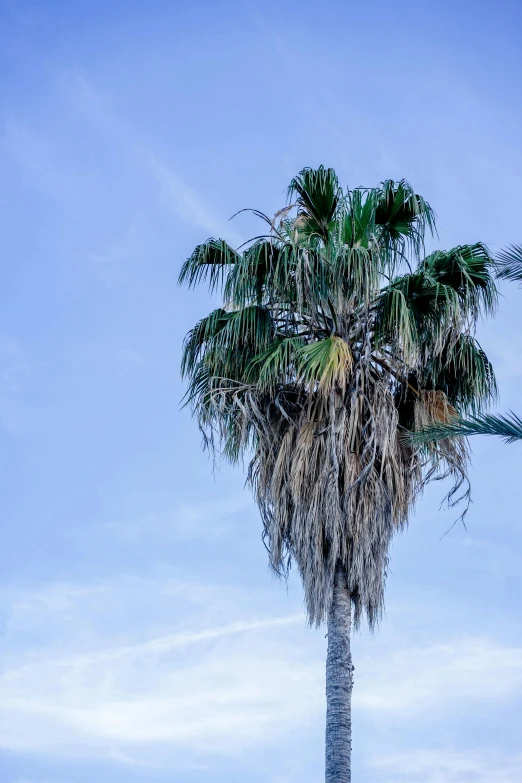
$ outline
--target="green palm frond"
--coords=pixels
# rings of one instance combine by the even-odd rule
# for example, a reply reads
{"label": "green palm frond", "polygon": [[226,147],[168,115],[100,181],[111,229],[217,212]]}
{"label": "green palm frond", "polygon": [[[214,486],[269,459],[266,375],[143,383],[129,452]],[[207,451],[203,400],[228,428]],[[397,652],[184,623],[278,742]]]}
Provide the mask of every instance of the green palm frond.
{"label": "green palm frond", "polygon": [[522,419],[513,412],[510,412],[506,415],[483,414],[479,416],[471,416],[467,419],[457,418],[449,423],[430,426],[412,435],[413,442],[420,444],[427,444],[452,437],[467,437],[473,435],[493,435],[503,438],[506,443],[511,443],[522,439]]}
{"label": "green palm frond", "polygon": [[410,320],[414,324],[415,344],[418,356],[422,355],[436,357],[440,352],[447,334],[459,330],[463,319],[463,313],[457,292],[449,286],[442,285],[431,278],[421,268],[412,274],[403,276],[392,283],[391,289],[401,291],[410,315]]}
{"label": "green palm frond", "polygon": [[498,394],[495,376],[491,363],[475,337],[465,334],[449,336],[445,346],[438,356],[429,357],[424,369],[423,382],[427,388],[437,388],[443,391],[452,405],[462,412],[478,413],[480,409],[496,399]]}
{"label": "green palm frond", "polygon": [[267,308],[255,304],[244,307],[234,312],[232,318],[229,319],[224,331],[221,333],[224,341],[232,347],[238,347],[246,344],[259,347],[260,349],[266,346],[272,338],[274,329],[272,319],[270,312]]}
{"label": "green palm frond", "polygon": [[287,337],[279,339],[268,347],[265,351],[253,357],[247,370],[247,379],[252,382],[256,380],[261,389],[274,389],[295,382],[297,371],[297,365],[299,350],[305,345],[302,337]]}
{"label": "green palm frond", "polygon": [[390,291],[398,290],[402,292],[418,328],[422,328],[427,322],[431,328],[434,319],[446,323],[455,323],[459,313],[459,304],[458,299],[453,288],[443,285],[426,274],[425,270],[422,268],[412,274],[404,275],[394,280],[389,287]]}
{"label": "green palm frond", "polygon": [[349,345],[340,337],[334,336],[303,346],[298,353],[298,371],[304,385],[314,390],[318,388],[326,394],[336,385],[344,389],[353,365],[353,359]]}
{"label": "green palm frond", "polygon": [[355,189],[347,194],[345,208],[340,216],[339,224],[340,232],[340,242],[341,246],[368,248],[375,237],[375,222],[376,206],[379,196],[378,189],[370,190]]}
{"label": "green palm frond", "polygon": [[192,330],[190,330],[185,339],[183,349],[181,370],[183,378],[192,373],[200,358],[206,344],[213,340],[226,326],[230,320],[234,317],[234,312],[228,312],[222,308],[218,308],[211,313],[206,317],[200,320]]}
{"label": "green palm frond", "polygon": [[438,251],[433,253],[424,260],[423,267],[425,274],[438,283],[456,291],[462,304],[473,313],[493,314],[497,305],[498,293],[493,278],[492,272],[495,267],[495,262],[484,243],[476,243],[472,245],[457,246],[449,251]]}
{"label": "green palm frond", "polygon": [[337,290],[342,300],[353,299],[357,302],[369,304],[378,287],[381,260],[378,248],[371,245],[367,248],[359,245],[351,247],[343,244],[338,250],[331,262],[332,288],[331,292]]}
{"label": "green palm frond", "polygon": [[417,328],[413,311],[408,300],[407,294],[402,285],[391,285],[384,289],[378,299],[376,309],[376,327],[375,332],[378,347],[389,344],[399,346],[404,355],[412,359],[418,351]]}
{"label": "green palm frond", "polygon": [[291,181],[288,190],[289,202],[296,198],[301,230],[305,236],[312,236],[316,235],[324,241],[328,241],[329,235],[340,200],[341,194],[337,176],[333,169],[321,166],[317,169],[305,168]]}
{"label": "green palm frond", "polygon": [[232,267],[227,277],[224,289],[224,298],[234,306],[244,306],[253,302],[261,305],[265,288],[270,278],[274,273],[280,260],[282,249],[275,241],[263,239],[255,242],[245,251]]}
{"label": "green palm frond", "polygon": [[[461,330],[473,328],[479,316],[491,314],[496,307],[498,294],[493,278],[490,272],[493,262],[485,246],[479,244],[471,246],[463,246],[448,252],[435,252],[422,261],[415,272],[398,277],[383,289],[378,300],[377,315],[377,334],[381,340],[390,341],[393,334],[397,337],[404,335],[401,342],[405,346],[416,347],[417,354],[426,356],[425,369],[459,367],[459,374],[464,373],[464,379],[477,373],[479,379],[491,376],[489,364],[484,364],[484,355],[481,350],[475,351],[473,341],[461,340]],[[475,398],[475,387],[470,392],[470,397]],[[489,384],[494,393],[494,381]],[[450,347],[453,355],[447,355]]]}
{"label": "green palm frond", "polygon": [[197,246],[191,255],[183,265],[177,283],[187,283],[189,287],[193,287],[208,278],[210,291],[216,290],[223,283],[226,274],[232,265],[236,263],[240,258],[239,254],[230,247],[224,240],[211,238],[204,243]]}
{"label": "green palm frond", "polygon": [[496,257],[499,278],[515,281],[522,281],[522,245],[518,244],[512,244],[506,249],[498,253]]}
{"label": "green palm frond", "polygon": [[431,207],[422,197],[418,195],[405,179],[397,183],[392,180],[387,180],[382,183],[377,196],[377,204],[375,212],[375,223],[379,227],[383,251],[394,269],[404,256],[404,252],[408,245],[417,261],[423,249],[426,231],[436,235],[436,220],[435,215]]}
{"label": "green palm frond", "polygon": [[208,319],[203,319],[188,336],[185,344],[182,365],[182,370],[190,380],[193,374],[198,374],[198,384],[203,376],[203,368],[210,379],[225,380],[226,384],[235,383],[246,383],[247,369],[253,357],[266,349],[274,339],[274,324],[270,311],[255,304],[235,311],[229,312],[216,310]]}
{"label": "green palm frond", "polygon": [[209,366],[209,363],[202,359],[194,367],[191,372],[189,380],[188,387],[183,399],[184,406],[190,406],[197,417],[202,428],[211,424],[214,411],[211,396],[213,390],[217,384]]}

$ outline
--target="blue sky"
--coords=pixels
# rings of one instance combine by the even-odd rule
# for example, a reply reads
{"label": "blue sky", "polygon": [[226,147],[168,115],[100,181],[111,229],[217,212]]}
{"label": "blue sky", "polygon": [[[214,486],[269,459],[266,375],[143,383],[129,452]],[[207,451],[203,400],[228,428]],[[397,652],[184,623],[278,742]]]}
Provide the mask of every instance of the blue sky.
{"label": "blue sky", "polygon": [[[0,288],[0,661],[0,781],[7,783],[202,783],[314,783],[322,778],[325,634],[305,627],[299,583],[280,584],[269,575],[256,510],[243,488],[244,474],[223,466],[214,478],[195,425],[178,404],[183,392],[178,373],[182,335],[212,304],[204,291],[188,292],[175,286],[180,266],[195,244],[215,234],[238,244],[256,229],[249,218],[227,219],[243,206],[275,212],[291,177],[305,165],[332,165],[347,186],[367,185],[404,176],[433,204],[439,218],[441,248],[482,239],[494,249],[522,240],[520,191],[522,183],[520,81],[522,8],[518,2],[360,3],[135,2],[20,2],[0,1],[0,192],[2,284]],[[360,783],[509,783],[522,777],[519,719],[522,696],[522,562],[520,446],[475,439],[472,475],[474,502],[466,523],[444,536],[455,516],[439,509],[442,487],[427,491],[406,533],[395,541],[388,584],[387,615],[378,633],[355,636],[354,767]],[[505,286],[498,319],[481,327],[481,339],[497,368],[502,409],[522,410],[522,290]]]}

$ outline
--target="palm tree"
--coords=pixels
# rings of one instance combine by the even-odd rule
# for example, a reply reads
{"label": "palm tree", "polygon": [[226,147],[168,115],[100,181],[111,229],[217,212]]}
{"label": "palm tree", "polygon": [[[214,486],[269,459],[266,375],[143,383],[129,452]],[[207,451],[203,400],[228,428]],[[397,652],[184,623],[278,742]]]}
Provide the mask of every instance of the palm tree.
{"label": "palm tree", "polygon": [[272,568],[284,576],[294,562],[302,578],[307,615],[311,624],[328,623],[328,645],[326,669],[326,783],[348,783],[351,779],[351,696],[353,679],[349,636],[364,616],[372,628],[381,616],[389,548],[393,534],[405,526],[419,491],[431,478],[451,475],[455,481],[449,503],[466,477],[467,448],[462,439],[415,445],[408,434],[434,422],[448,422],[456,413],[477,412],[496,394],[493,368],[473,335],[478,316],[494,311],[497,295],[492,275],[493,260],[484,244],[464,245],[424,256],[424,234],[436,232],[432,207],[405,182],[386,181],[376,188],[341,189],[333,169],[302,170],[289,184],[287,205],[272,218],[254,210],[264,225],[264,232],[236,251],[221,239],[211,239],[196,248],[181,270],[180,281],[192,286],[204,281],[223,292],[223,305],[198,322],[186,337],[181,371],[188,380],[187,400],[197,418],[207,446],[235,464],[245,454],[250,458],[248,476],[261,513],[264,539]]}
{"label": "palm tree", "polygon": [[[464,419],[456,417],[446,424],[439,423],[427,427],[412,436],[413,442],[418,444],[441,440],[452,437],[467,437],[473,435],[494,435],[503,438],[506,443],[512,443],[522,439],[522,419],[513,412],[510,412],[506,415],[478,414]],[[496,276],[501,279],[522,282],[522,245],[513,245],[496,255]]]}

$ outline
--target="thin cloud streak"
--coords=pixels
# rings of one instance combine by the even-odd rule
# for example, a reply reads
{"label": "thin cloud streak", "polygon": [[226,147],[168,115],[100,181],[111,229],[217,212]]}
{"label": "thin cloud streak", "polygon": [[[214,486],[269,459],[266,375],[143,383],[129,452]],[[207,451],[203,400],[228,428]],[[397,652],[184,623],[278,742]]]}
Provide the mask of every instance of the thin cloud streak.
{"label": "thin cloud streak", "polygon": [[[186,764],[199,760],[201,755],[247,757],[261,737],[264,745],[280,742],[282,733],[321,729],[324,715],[324,634],[309,631],[302,612],[271,617],[252,611],[251,596],[203,585],[164,581],[132,588],[126,580],[100,585],[53,585],[33,595],[3,594],[3,604],[11,604],[14,628],[4,641],[4,669],[0,682],[0,704],[6,719],[0,728],[0,746],[7,749],[72,757],[114,758],[114,752],[135,756],[137,764],[155,763],[159,747],[167,754],[172,746]],[[376,726],[393,718],[394,724],[408,726],[411,720],[428,722],[443,714],[465,714],[471,705],[511,704],[522,695],[522,649],[475,637],[457,637],[440,644],[411,645],[405,636],[376,656],[369,639],[360,639],[354,709]],[[145,591],[147,605],[164,601],[157,614],[135,630],[133,642],[116,644],[118,630],[111,627],[114,612],[131,615],[136,595]],[[183,605],[190,600],[200,627],[178,628],[174,633],[154,635],[153,627],[183,623]],[[212,625],[212,619],[223,605],[232,621]],[[35,641],[32,651],[18,647],[29,636]],[[489,682],[491,670],[496,672],[494,683]],[[49,645],[49,631],[57,640]],[[40,635],[47,645],[37,643]]]}
{"label": "thin cloud streak", "polygon": [[225,239],[235,246],[241,245],[244,239],[231,225],[216,214],[213,208],[206,203],[199,192],[187,182],[152,150],[143,144],[141,139],[127,122],[115,112],[114,108],[100,90],[95,87],[85,73],[75,72],[66,90],[69,101],[81,115],[85,117],[95,132],[112,140],[129,160],[141,162],[160,185],[161,201],[184,221],[200,227],[210,234]]}
{"label": "thin cloud streak", "polygon": [[[201,194],[145,144],[130,124],[116,112],[106,96],[94,86],[84,73],[73,72],[68,79],[63,80],[61,98],[64,110],[68,107],[87,122],[95,135],[107,141],[125,163],[126,174],[136,179],[136,186],[139,191],[138,181],[144,169],[159,185],[160,201],[183,221],[199,227],[211,235],[223,238],[236,247],[244,242],[243,237],[202,198]],[[78,185],[85,173],[81,161],[76,172],[64,164],[60,155],[60,146],[56,138],[25,122],[23,118],[12,116],[5,122],[0,137],[0,152],[6,154],[26,172],[33,185],[61,201],[70,199],[72,191],[77,192]],[[120,262],[136,252],[136,227],[133,221],[124,239],[110,245],[106,249],[88,254],[89,260],[100,266]]]}
{"label": "thin cloud streak", "polygon": [[175,172],[164,163],[155,155],[151,153],[149,157],[149,164],[151,170],[161,185],[163,202],[177,214],[182,219],[200,227],[215,237],[224,238],[235,246],[241,245],[244,241],[241,236],[228,224],[219,219],[203,201],[199,193],[189,185]]}
{"label": "thin cloud streak", "polygon": [[[171,634],[149,638],[145,628],[137,642],[110,646],[111,628],[99,623],[105,608],[134,601],[127,584],[112,583],[92,588],[64,585],[32,595],[4,595],[4,601],[10,601],[18,632],[9,634],[3,643],[6,654],[0,684],[0,705],[6,720],[0,727],[0,748],[65,757],[91,757],[117,760],[118,753],[135,760],[136,766],[155,763],[159,743],[166,751],[174,744],[186,763],[207,753],[227,756],[244,752],[262,737],[269,744],[284,732],[314,721],[323,702],[322,667],[303,652],[302,636],[308,633],[302,612],[284,616],[252,616],[220,625],[180,630]],[[230,602],[230,593],[203,586],[191,591],[190,586],[166,581],[148,587],[151,600],[165,592],[183,602],[190,598],[213,613],[220,604]],[[59,639],[50,647],[34,645],[32,652],[18,648],[27,635],[49,634],[49,628]],[[78,646],[86,635],[97,649],[83,652]],[[249,610],[237,600],[233,616]],[[173,602],[165,602],[164,614]],[[171,612],[170,624],[177,624]],[[122,606],[126,614],[132,606]]]}
{"label": "thin cloud streak", "polygon": [[[126,656],[139,657],[154,653],[165,653],[180,649],[200,642],[214,640],[246,632],[288,626],[306,622],[304,613],[287,616],[232,623],[221,627],[205,629],[197,632],[181,632],[153,639],[136,644],[106,649],[100,651],[74,656],[74,659],[68,658],[49,659],[45,662],[50,665],[68,665],[72,662],[76,665],[89,665],[106,661],[112,661]],[[15,677],[22,671],[24,667],[13,669],[5,675],[5,681]]]}

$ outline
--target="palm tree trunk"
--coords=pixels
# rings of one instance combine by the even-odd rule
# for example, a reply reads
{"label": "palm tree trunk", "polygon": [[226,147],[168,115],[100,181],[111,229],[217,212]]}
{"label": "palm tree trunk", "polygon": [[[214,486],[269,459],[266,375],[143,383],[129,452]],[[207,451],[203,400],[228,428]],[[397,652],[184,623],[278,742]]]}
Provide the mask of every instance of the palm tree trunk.
{"label": "palm tree trunk", "polygon": [[328,618],[328,647],[326,669],[326,694],[327,704],[326,727],[326,783],[351,783],[351,697],[353,685],[353,670],[350,646],[351,616],[351,602],[345,570],[338,565],[335,575],[333,599]]}

